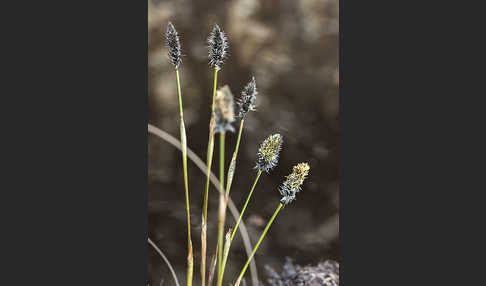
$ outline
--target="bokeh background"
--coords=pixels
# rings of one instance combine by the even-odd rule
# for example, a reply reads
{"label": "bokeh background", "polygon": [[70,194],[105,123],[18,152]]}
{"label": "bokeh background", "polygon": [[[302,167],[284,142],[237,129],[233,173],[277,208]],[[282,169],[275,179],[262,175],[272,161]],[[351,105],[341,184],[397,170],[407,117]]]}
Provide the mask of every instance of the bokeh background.
{"label": "bokeh background", "polygon": [[[189,147],[205,162],[208,134],[213,74],[208,65],[206,39],[213,24],[218,23],[228,35],[230,45],[229,56],[218,76],[218,86],[229,85],[234,95],[238,97],[243,87],[254,74],[259,92],[257,99],[257,112],[250,113],[245,124],[231,196],[240,210],[256,174],[254,167],[258,145],[269,135],[278,132],[284,136],[284,144],[278,166],[269,174],[262,175],[249,206],[245,218],[251,240],[255,243],[278,203],[280,196],[276,189],[297,162],[309,162],[311,168],[309,177],[296,201],[282,211],[266,237],[256,256],[259,278],[264,282],[267,276],[263,265],[269,265],[279,271],[287,255],[301,265],[313,264],[326,259],[339,260],[339,131],[339,7],[338,0],[234,0],[230,1],[148,0],[149,71],[148,122],[179,138],[178,107],[174,69],[169,63],[164,45],[164,35],[168,21],[172,21],[180,35],[184,55],[181,73],[184,113]],[[148,135],[148,228],[149,236],[166,254],[174,266],[181,283],[185,283],[186,230],[184,193],[181,154],[171,145],[152,135]],[[195,258],[195,285],[199,285],[200,233],[201,209],[205,180],[205,176],[193,163],[188,161]],[[232,245],[225,277],[225,285],[234,281],[247,258],[239,234]],[[165,285],[174,285],[165,263],[149,245],[149,285],[159,285],[163,279]],[[210,192],[208,236],[208,253],[213,253],[216,240],[216,214],[218,197],[214,187]],[[226,134],[226,168],[234,148],[236,134]],[[218,173],[218,143],[216,139],[213,172]],[[233,218],[228,216],[227,227],[235,224]]]}

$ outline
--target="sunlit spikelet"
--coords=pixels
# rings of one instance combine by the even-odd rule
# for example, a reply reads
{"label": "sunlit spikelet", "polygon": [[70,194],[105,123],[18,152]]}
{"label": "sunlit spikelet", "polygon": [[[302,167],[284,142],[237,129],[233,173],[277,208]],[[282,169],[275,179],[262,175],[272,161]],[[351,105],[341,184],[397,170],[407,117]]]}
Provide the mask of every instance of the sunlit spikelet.
{"label": "sunlit spikelet", "polygon": [[283,137],[279,134],[275,134],[270,136],[262,142],[258,151],[258,156],[255,168],[261,171],[268,172],[276,166],[278,162],[279,153],[283,142]]}
{"label": "sunlit spikelet", "polygon": [[234,132],[235,131],[231,123],[235,121],[234,106],[234,102],[232,93],[228,85],[226,85],[221,88],[217,90],[215,101],[215,109],[214,113],[215,117],[215,133],[220,133],[228,131]]}
{"label": "sunlit spikelet", "polygon": [[285,205],[286,205],[295,200],[295,196],[301,189],[303,183],[309,173],[310,167],[308,163],[300,163],[293,167],[293,172],[285,178],[286,179],[280,187],[279,191],[282,196],[280,202]]}

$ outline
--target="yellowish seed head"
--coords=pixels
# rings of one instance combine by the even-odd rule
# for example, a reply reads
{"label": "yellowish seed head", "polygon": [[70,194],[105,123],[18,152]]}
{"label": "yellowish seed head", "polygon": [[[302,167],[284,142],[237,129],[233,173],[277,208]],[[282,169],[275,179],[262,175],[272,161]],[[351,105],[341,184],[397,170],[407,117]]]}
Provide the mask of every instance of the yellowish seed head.
{"label": "yellowish seed head", "polygon": [[277,165],[278,161],[279,152],[280,152],[283,141],[283,137],[279,134],[275,134],[270,136],[262,142],[258,151],[258,157],[256,165],[256,168],[262,171],[266,171],[267,172]]}
{"label": "yellowish seed head", "polygon": [[286,176],[286,179],[281,186],[279,190],[282,196],[281,203],[286,205],[295,200],[295,194],[301,190],[302,185],[304,181],[308,175],[310,168],[309,163],[300,163],[293,167],[293,171],[290,175]]}

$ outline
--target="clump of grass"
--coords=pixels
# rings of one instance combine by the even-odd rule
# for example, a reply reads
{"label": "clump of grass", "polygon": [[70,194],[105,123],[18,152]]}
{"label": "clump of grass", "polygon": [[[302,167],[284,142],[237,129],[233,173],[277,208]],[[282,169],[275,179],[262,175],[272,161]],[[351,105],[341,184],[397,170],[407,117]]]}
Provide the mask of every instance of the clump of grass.
{"label": "clump of grass", "polygon": [[[263,172],[269,172],[277,166],[280,152],[282,148],[283,138],[280,134],[274,134],[265,139],[259,146],[255,168],[257,172],[256,177],[248,194],[244,205],[234,228],[227,231],[223,242],[227,204],[236,168],[236,162],[245,120],[249,112],[255,110],[255,104],[257,93],[256,82],[254,77],[245,85],[237,102],[239,109],[237,113],[240,123],[237,140],[227,174],[226,188],[224,188],[225,170],[224,166],[225,146],[225,133],[236,131],[232,125],[235,120],[235,114],[233,96],[228,85],[217,90],[217,82],[218,74],[228,54],[228,40],[226,35],[218,25],[214,25],[207,41],[208,49],[209,65],[214,71],[211,112],[207,152],[207,159],[206,182],[202,210],[201,233],[201,285],[206,286],[206,271],[208,194],[212,162],[214,150],[214,137],[216,133],[220,134],[219,154],[220,160],[219,167],[220,171],[219,176],[220,184],[218,218],[218,239],[210,269],[208,285],[212,285],[216,264],[218,267],[217,286],[221,286],[225,267],[231,245],[256,186]],[[182,97],[179,70],[182,63],[182,51],[179,36],[173,25],[169,21],[165,37],[169,60],[174,67],[176,75],[180,120],[180,136],[182,155],[186,204],[188,254],[187,255],[187,286],[192,286],[194,262],[191,232],[189,192],[187,170],[187,140],[183,115]],[[309,172],[309,164],[301,163],[293,167],[293,171],[278,189],[282,197],[276,210],[270,219],[241,272],[234,286],[239,286],[248,266],[265,236],[280,210],[294,200]]]}
{"label": "clump of grass", "polygon": [[180,139],[182,147],[182,155],[184,180],[186,207],[188,249],[187,260],[187,286],[192,286],[193,268],[193,251],[191,235],[190,208],[187,169],[187,140],[183,116],[183,112],[181,88],[179,72],[179,68],[182,62],[181,54],[181,46],[178,34],[171,22],[169,22],[167,27],[166,36],[166,45],[170,62],[172,63],[175,69],[176,75],[178,97],[180,120]]}
{"label": "clump of grass", "polygon": [[274,213],[267,224],[264,230],[254,248],[252,253],[241,271],[235,283],[235,286],[239,286],[249,264],[259,247],[269,229],[276,217],[280,210],[285,206],[291,203],[295,198],[296,193],[300,192],[303,182],[307,176],[310,169],[308,163],[299,163],[298,165],[294,166],[291,174],[287,176],[285,180],[279,189],[279,191],[282,196],[279,204]]}

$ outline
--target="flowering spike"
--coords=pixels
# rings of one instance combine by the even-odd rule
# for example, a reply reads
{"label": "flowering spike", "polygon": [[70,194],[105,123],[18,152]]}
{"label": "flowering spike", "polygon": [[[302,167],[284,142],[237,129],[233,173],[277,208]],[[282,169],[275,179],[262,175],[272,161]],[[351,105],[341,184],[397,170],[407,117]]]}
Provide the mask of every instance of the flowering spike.
{"label": "flowering spike", "polygon": [[269,172],[272,169],[277,165],[279,153],[281,149],[283,138],[280,134],[275,134],[270,136],[262,142],[258,151],[258,157],[255,168],[261,171]]}
{"label": "flowering spike", "polygon": [[246,115],[249,111],[254,111],[255,107],[254,103],[256,99],[257,92],[255,79],[256,78],[252,77],[251,81],[246,85],[241,93],[241,98],[238,99],[237,103],[239,107],[239,118],[244,119]]}
{"label": "flowering spike", "polygon": [[181,56],[181,45],[180,43],[178,34],[173,25],[170,21],[167,26],[166,39],[166,46],[168,49],[168,54],[170,62],[177,68],[179,67],[182,61]]}
{"label": "flowering spike", "polygon": [[301,189],[302,184],[309,172],[310,168],[309,163],[300,163],[293,167],[293,172],[285,178],[286,179],[280,187],[279,191],[282,196],[282,198],[280,201],[284,206],[295,200],[295,196]]}
{"label": "flowering spike", "polygon": [[227,38],[225,34],[217,24],[215,24],[207,40],[209,53],[209,62],[210,66],[218,70],[220,70],[223,63],[227,55],[227,50],[229,46]]}
{"label": "flowering spike", "polygon": [[231,91],[228,85],[226,85],[221,88],[217,90],[217,94],[215,100],[215,112],[214,110],[215,118],[215,126],[214,133],[220,133],[228,131],[234,132],[235,131],[231,123],[235,121],[234,106],[233,96]]}

